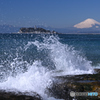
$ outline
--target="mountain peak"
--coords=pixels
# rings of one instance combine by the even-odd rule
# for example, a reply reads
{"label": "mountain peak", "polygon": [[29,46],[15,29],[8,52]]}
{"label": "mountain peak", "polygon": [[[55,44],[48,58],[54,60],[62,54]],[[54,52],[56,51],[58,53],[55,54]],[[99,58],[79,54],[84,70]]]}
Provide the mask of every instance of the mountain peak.
{"label": "mountain peak", "polygon": [[[100,25],[100,23],[95,20],[91,18],[89,18],[75,25],[73,26],[77,28],[82,28],[80,29],[85,28],[90,28],[94,26],[92,25]],[[98,28],[98,26],[95,27]]]}

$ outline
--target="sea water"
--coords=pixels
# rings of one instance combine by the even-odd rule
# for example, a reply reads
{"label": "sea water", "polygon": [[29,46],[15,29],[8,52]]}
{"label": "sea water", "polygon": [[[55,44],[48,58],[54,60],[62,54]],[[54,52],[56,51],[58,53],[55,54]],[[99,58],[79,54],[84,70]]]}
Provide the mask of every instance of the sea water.
{"label": "sea water", "polygon": [[94,73],[93,68],[98,67],[99,69],[100,61],[100,35],[77,35],[69,34],[71,35],[65,34],[60,34],[56,35],[48,34],[0,34],[0,90],[13,91],[18,92],[16,91],[25,92],[29,92],[31,96],[31,92],[35,92],[42,96],[43,100],[54,100],[56,99],[52,97],[48,97],[48,96],[45,91],[47,87],[48,88],[52,86],[53,81],[53,77],[57,76],[70,75],[88,74],[92,74]]}

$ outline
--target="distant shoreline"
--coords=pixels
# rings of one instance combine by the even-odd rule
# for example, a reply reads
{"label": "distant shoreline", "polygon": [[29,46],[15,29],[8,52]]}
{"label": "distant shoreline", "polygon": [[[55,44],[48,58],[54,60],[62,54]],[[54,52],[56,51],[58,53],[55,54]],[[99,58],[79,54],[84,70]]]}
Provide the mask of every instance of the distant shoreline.
{"label": "distant shoreline", "polygon": [[47,30],[43,28],[41,28],[33,27],[35,28],[31,27],[27,28],[23,27],[25,28],[20,28],[20,29],[18,33],[26,33],[30,34],[28,33],[34,34],[34,33],[38,34],[42,33],[49,34],[57,34],[59,32],[57,32],[53,30],[54,31]]}

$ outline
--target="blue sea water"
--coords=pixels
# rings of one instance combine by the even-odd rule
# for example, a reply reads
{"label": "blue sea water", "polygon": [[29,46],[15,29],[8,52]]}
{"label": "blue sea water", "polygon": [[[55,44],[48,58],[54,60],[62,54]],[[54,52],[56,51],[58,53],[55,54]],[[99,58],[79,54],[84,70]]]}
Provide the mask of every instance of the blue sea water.
{"label": "blue sea water", "polygon": [[99,67],[100,63],[100,35],[87,35],[63,34],[13,34],[0,34],[0,89],[7,90],[7,91],[12,90],[17,90],[22,92],[26,91],[31,92],[29,91],[34,91],[40,94],[45,99],[43,100],[47,100],[47,96],[45,92],[46,87],[50,87],[51,83],[52,85],[53,76],[71,75],[84,74],[92,74],[93,72],[93,68],[98,67]]}
{"label": "blue sea water", "polygon": [[[84,56],[88,59],[86,60],[92,61],[93,66],[94,65],[98,65],[100,62],[100,35],[82,35],[66,34],[61,34],[57,35],[53,35],[56,38],[57,36],[58,41],[63,44],[67,45],[74,48],[74,50],[75,50],[79,51],[82,55],[83,56]],[[21,53],[21,52],[25,53],[24,46],[28,44],[28,42],[34,42],[36,40],[40,42],[43,42],[43,39],[51,36],[53,36],[49,34],[50,35],[40,34],[0,34],[0,61],[1,63],[2,59],[6,59],[10,55],[12,56],[12,60],[16,54],[14,53],[18,52],[16,53]],[[33,60],[39,57],[43,56],[45,55],[40,54],[40,55],[36,52],[38,52],[35,47],[32,46],[27,52],[28,53],[22,56],[26,56],[22,58],[24,59],[29,58],[26,60]],[[18,51],[18,49],[20,49],[21,47],[21,50]],[[38,55],[37,57],[35,56]],[[30,57],[25,57],[28,56]],[[4,54],[5,53],[7,54]]]}
{"label": "blue sea water", "polygon": [[87,59],[88,60],[92,62],[92,65],[99,65],[100,63],[100,35],[89,35],[91,34],[85,35],[87,34],[77,35],[72,34],[68,35],[64,35],[58,36],[62,38],[63,43],[65,43],[74,47],[76,50],[81,52]]}

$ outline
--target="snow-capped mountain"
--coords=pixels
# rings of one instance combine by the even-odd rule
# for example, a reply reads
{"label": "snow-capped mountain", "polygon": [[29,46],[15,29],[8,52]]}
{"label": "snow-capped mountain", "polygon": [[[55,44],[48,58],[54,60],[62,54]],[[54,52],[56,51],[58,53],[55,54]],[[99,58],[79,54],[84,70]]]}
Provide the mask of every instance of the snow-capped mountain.
{"label": "snow-capped mountain", "polygon": [[86,28],[90,28],[95,27],[96,28],[100,28],[100,23],[93,19],[90,18],[86,19],[86,20],[79,23],[73,26],[76,28],[80,28],[81,29]]}

